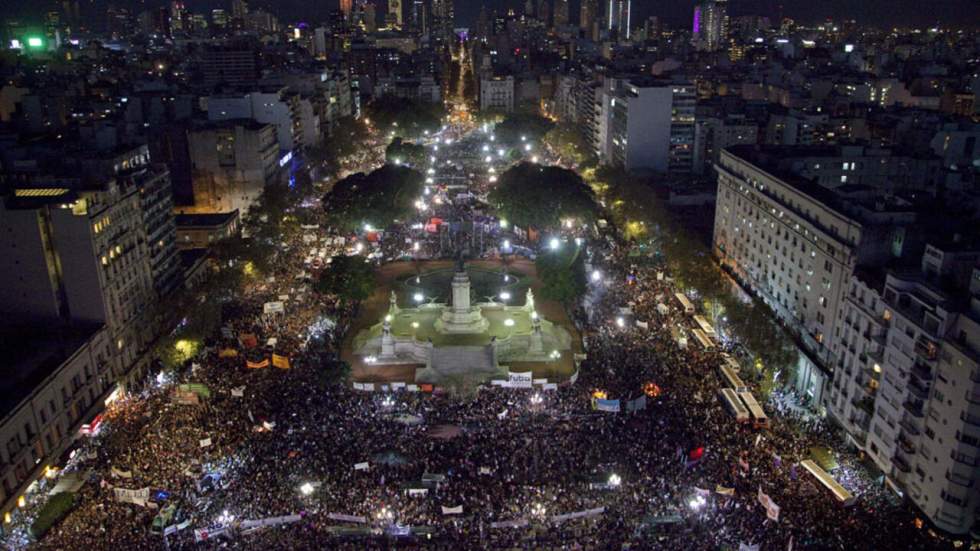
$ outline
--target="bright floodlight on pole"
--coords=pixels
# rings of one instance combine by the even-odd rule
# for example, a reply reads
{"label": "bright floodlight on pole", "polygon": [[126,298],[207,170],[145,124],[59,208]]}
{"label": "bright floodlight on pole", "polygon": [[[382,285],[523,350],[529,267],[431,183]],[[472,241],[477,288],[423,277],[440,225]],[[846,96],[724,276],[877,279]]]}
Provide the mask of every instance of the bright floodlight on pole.
{"label": "bright floodlight on pole", "polygon": [[505,239],[503,243],[503,248],[506,249],[510,249],[511,247],[511,243],[510,241]]}
{"label": "bright floodlight on pole", "polygon": [[504,322],[504,325],[508,327],[512,327],[515,325],[515,321],[512,319],[510,318],[506,318]]}
{"label": "bright floodlight on pole", "polygon": [[551,250],[555,250],[559,249],[561,244],[558,238],[557,238],[552,237],[549,243],[549,246]]}
{"label": "bright floodlight on pole", "polygon": [[485,160],[486,163],[488,163],[492,162],[492,157],[490,156],[486,156],[484,160]]}
{"label": "bright floodlight on pole", "polygon": [[536,155],[531,157],[533,158],[531,159],[532,163],[536,163],[535,164],[539,162],[539,157]]}
{"label": "bright floodlight on pole", "polygon": [[625,325],[625,321],[623,317],[618,317],[616,320],[616,325],[621,328],[623,328]]}
{"label": "bright floodlight on pole", "polygon": [[420,303],[424,301],[424,295],[421,293],[415,293],[413,297],[415,301]]}
{"label": "bright floodlight on pole", "polygon": [[691,509],[696,511],[702,508],[706,503],[705,497],[699,494],[693,497],[689,502],[689,506]]}
{"label": "bright floodlight on pole", "polygon": [[511,295],[508,291],[504,291],[499,294],[499,298],[504,301],[510,300],[511,296]]}
{"label": "bright floodlight on pole", "polygon": [[312,484],[308,482],[304,482],[300,487],[300,491],[302,495],[307,496],[313,492],[314,488]]}
{"label": "bright floodlight on pole", "polygon": [[500,228],[505,229],[508,227],[508,223],[506,219],[501,219],[500,218],[499,223]]}
{"label": "bright floodlight on pole", "polygon": [[601,273],[597,270],[594,270],[591,275],[592,280],[593,282],[597,282],[601,281],[602,277]]}
{"label": "bright floodlight on pole", "polygon": [[526,144],[524,148],[526,152],[527,150],[528,152],[532,150],[532,145],[530,144]]}
{"label": "bright floodlight on pole", "polygon": [[420,243],[417,241],[413,243],[413,250],[415,251],[419,251],[420,249]]}
{"label": "bright floodlight on pole", "polygon": [[608,485],[612,487],[616,487],[620,486],[621,482],[621,477],[614,473],[612,474],[611,474],[608,480]]}

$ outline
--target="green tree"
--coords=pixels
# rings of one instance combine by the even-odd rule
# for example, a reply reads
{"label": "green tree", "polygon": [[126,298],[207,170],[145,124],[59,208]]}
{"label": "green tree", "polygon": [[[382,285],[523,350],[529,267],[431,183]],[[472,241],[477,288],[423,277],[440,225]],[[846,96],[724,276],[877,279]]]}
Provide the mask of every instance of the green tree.
{"label": "green tree", "polygon": [[390,96],[384,96],[373,101],[367,105],[365,109],[372,122],[381,132],[386,133],[392,132],[394,135],[413,139],[424,135],[426,131],[430,133],[438,131],[446,114],[442,104],[432,104]]}
{"label": "green tree", "polygon": [[385,151],[386,161],[393,164],[406,164],[420,170],[424,167],[429,156],[425,147],[411,142],[404,141],[396,136],[388,146]]}
{"label": "green tree", "polygon": [[391,165],[386,165],[368,174],[357,173],[337,182],[322,200],[328,219],[333,225],[351,231],[361,228],[366,224],[379,228],[385,228],[397,220],[407,220],[415,211],[415,203],[421,195],[424,187],[424,179],[421,173],[406,167],[398,167]]}
{"label": "green tree", "polygon": [[325,140],[321,151],[317,151],[315,159],[321,162],[330,162],[330,166],[336,168],[342,160],[358,152],[369,137],[369,132],[363,120],[358,120],[352,117],[343,117],[337,121],[329,138]]}
{"label": "green tree", "polygon": [[320,293],[337,296],[342,300],[348,302],[359,302],[369,298],[375,287],[375,267],[363,257],[342,255],[333,257],[332,261],[321,274],[316,286]]}
{"label": "green tree", "polygon": [[567,306],[585,293],[587,286],[584,257],[581,253],[581,248],[573,245],[564,247],[554,251],[545,252],[537,257],[535,263],[537,270],[538,276],[542,283],[541,293],[544,298],[561,302]]}
{"label": "green tree", "polygon": [[594,193],[575,172],[558,167],[521,163],[503,173],[495,187],[488,196],[488,201],[502,217],[513,223],[523,227],[557,228],[563,219],[572,218],[585,221],[593,221],[598,211]]}
{"label": "green tree", "polygon": [[548,119],[539,115],[530,113],[514,113],[509,115],[495,127],[494,132],[498,141],[507,144],[514,144],[521,143],[523,138],[532,141],[540,141],[552,128],[555,124]]}
{"label": "green tree", "polygon": [[549,131],[543,138],[544,143],[562,158],[569,159],[577,165],[586,166],[593,166],[597,160],[592,148],[581,131],[575,125],[568,123],[560,123]]}

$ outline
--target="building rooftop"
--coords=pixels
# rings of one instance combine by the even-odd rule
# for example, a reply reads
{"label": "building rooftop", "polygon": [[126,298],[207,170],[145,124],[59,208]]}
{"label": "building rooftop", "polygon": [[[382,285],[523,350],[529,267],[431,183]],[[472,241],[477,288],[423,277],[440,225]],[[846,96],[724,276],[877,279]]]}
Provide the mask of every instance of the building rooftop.
{"label": "building rooftop", "polygon": [[55,328],[48,326],[20,326],[0,327],[0,354],[4,359],[0,371],[0,417],[4,417],[12,411],[26,398],[48,377],[101,329],[101,325],[94,324]]}
{"label": "building rooftop", "polygon": [[229,224],[239,217],[239,213],[237,209],[230,212],[220,213],[198,214],[179,214],[175,216],[176,224],[178,229],[196,227],[208,227],[221,226]]}

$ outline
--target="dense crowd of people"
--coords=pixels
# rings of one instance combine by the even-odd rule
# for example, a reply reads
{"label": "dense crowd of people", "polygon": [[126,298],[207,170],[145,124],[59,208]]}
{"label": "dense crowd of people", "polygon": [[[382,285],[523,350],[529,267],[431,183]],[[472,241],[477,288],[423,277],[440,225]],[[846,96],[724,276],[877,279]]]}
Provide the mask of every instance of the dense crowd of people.
{"label": "dense crowd of people", "polygon": [[[334,297],[318,295],[301,277],[309,250],[334,241],[326,228],[319,228],[313,244],[296,239],[285,244],[270,278],[250,282],[222,311],[222,328],[181,371],[156,375],[144,388],[110,404],[99,433],[84,443],[64,472],[82,473],[86,480],[74,510],[34,546],[40,549],[99,549],[218,548],[225,545],[241,549],[371,549],[398,545],[446,549],[506,548],[543,549],[719,549],[759,543],[762,549],[927,549],[936,545],[907,512],[847,454],[840,454],[841,477],[857,496],[856,504],[845,508],[797,464],[816,446],[837,446],[841,440],[824,422],[787,410],[768,409],[773,419],[769,431],[738,424],[718,402],[720,350],[679,345],[670,328],[692,323],[675,303],[665,315],[656,305],[670,302],[675,289],[653,261],[636,264],[629,245],[612,235],[594,236],[587,244],[591,267],[602,275],[590,284],[587,306],[573,312],[585,346],[576,381],[562,381],[557,390],[485,387],[464,396],[418,391],[361,392],[333,376],[341,342],[355,312]],[[593,407],[596,393],[624,402],[642,396],[652,382],[657,389],[638,412],[602,412]],[[150,530],[154,517],[170,504],[177,506],[167,538]],[[116,488],[150,488],[152,504],[117,501]],[[296,518],[256,531],[241,522],[297,514]],[[781,508],[777,521],[770,520],[757,497],[761,489]],[[288,369],[272,366],[248,368],[274,353],[291,361]],[[284,301],[283,313],[266,313],[265,303]],[[615,323],[628,307],[629,323]],[[589,512],[571,520],[559,515]],[[392,240],[405,247],[405,235]]]}

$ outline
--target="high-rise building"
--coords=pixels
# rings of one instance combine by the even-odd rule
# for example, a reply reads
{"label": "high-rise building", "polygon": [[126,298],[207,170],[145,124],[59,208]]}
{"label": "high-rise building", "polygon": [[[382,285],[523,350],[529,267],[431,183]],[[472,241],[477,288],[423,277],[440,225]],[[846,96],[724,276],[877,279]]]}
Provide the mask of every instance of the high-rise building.
{"label": "high-rise building", "polygon": [[401,29],[403,25],[403,13],[402,0],[388,0],[388,9],[386,21],[389,26],[393,26]]}
{"label": "high-rise building", "polygon": [[201,51],[201,68],[203,75],[202,83],[206,86],[213,87],[221,84],[237,86],[254,84],[258,77],[257,55],[254,49],[247,43],[229,43],[212,46]]}
{"label": "high-rise building", "polygon": [[598,9],[599,9],[598,0],[582,0],[580,7],[579,27],[587,36],[591,35],[593,26],[597,19],[599,14]]}
{"label": "high-rise building", "polygon": [[691,173],[693,159],[695,110],[696,97],[695,88],[690,82],[649,78],[639,78],[630,80],[609,79],[606,83],[600,108],[599,140],[601,161],[606,164],[619,165],[629,171],[648,170],[665,173]]}
{"label": "high-rise building", "polygon": [[164,168],[150,165],[148,147],[144,146],[66,160],[63,169],[84,175],[83,179],[50,178],[20,185],[4,203],[0,250],[20,268],[0,274],[0,311],[37,322],[101,324],[107,325],[116,360],[123,371],[146,367],[148,346],[155,338],[155,328],[146,315],[159,293],[174,286],[174,228],[168,205],[151,205],[153,200],[170,194],[169,176]]}
{"label": "high-rise building", "polygon": [[431,32],[437,40],[445,41],[449,41],[453,34],[455,12],[453,0],[431,0]]}
{"label": "high-rise building", "polygon": [[553,21],[553,26],[559,28],[567,26],[569,22],[569,0],[554,0]]}
{"label": "high-rise building", "polygon": [[351,16],[353,7],[353,0],[339,0],[339,8],[345,20],[349,22],[351,20]]}
{"label": "high-rise building", "polygon": [[546,26],[550,25],[552,12],[551,7],[551,0],[538,0],[538,3],[536,13],[536,18]]}
{"label": "high-rise building", "polygon": [[246,0],[232,0],[231,5],[232,13],[232,17],[238,19],[243,19],[249,14],[249,9]]}
{"label": "high-rise building", "polygon": [[712,52],[727,47],[729,23],[728,14],[728,0],[702,0],[695,6],[692,33],[695,44],[699,50]]}
{"label": "high-rise building", "polygon": [[607,30],[618,39],[623,40],[628,40],[631,35],[631,0],[608,0],[607,25]]}
{"label": "high-rise building", "polygon": [[189,17],[183,2],[178,0],[174,0],[170,5],[171,30],[176,31],[180,31],[187,32],[189,29]]}
{"label": "high-rise building", "polygon": [[223,9],[213,9],[211,16],[212,24],[218,28],[223,28],[227,26],[229,22],[227,12]]}

